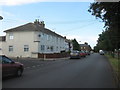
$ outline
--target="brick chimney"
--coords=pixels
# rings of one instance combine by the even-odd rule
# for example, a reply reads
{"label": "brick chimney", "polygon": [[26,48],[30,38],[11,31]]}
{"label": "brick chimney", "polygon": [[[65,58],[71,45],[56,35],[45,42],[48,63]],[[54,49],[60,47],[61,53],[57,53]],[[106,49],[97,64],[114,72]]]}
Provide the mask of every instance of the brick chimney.
{"label": "brick chimney", "polygon": [[45,26],[44,21],[40,21],[39,24],[41,27],[45,28]]}
{"label": "brick chimney", "polygon": [[45,26],[44,21],[39,21],[39,19],[37,19],[33,22],[38,25],[39,25],[44,28],[45,28]]}

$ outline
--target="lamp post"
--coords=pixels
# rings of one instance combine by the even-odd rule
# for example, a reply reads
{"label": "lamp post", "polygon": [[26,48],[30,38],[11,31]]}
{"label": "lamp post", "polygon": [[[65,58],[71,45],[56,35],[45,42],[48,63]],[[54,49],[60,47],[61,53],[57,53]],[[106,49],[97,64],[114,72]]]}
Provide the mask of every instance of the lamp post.
{"label": "lamp post", "polygon": [[2,18],[4,17],[0,16],[0,20],[4,19]]}

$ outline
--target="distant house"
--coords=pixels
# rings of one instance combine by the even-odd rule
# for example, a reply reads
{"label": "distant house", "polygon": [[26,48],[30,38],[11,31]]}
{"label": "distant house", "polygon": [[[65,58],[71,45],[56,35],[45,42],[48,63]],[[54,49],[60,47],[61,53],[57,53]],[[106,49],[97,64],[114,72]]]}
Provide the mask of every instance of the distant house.
{"label": "distant house", "polygon": [[[2,51],[3,49],[2,53],[10,57],[26,57],[39,58],[44,57],[41,55],[45,54],[51,57],[55,54],[57,55],[62,52],[68,52],[69,48],[69,41],[64,37],[46,28],[45,27],[44,21],[41,21],[37,20],[33,23],[30,23],[14,28],[4,31],[5,33],[6,31],[6,36],[5,36],[1,38],[2,46]],[[51,54],[52,56],[50,56]],[[55,55],[54,56],[55,58]]]}
{"label": "distant house", "polygon": [[80,50],[89,51],[91,51],[92,50],[90,45],[87,44],[89,43],[83,43],[85,44],[80,44]]}

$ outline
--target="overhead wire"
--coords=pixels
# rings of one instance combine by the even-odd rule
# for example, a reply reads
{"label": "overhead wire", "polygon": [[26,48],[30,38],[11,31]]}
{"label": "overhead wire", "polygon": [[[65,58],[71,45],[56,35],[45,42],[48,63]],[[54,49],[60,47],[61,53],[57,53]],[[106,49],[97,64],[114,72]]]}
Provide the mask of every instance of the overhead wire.
{"label": "overhead wire", "polygon": [[96,24],[96,22],[93,22],[85,25],[83,25],[79,27],[66,30],[65,29],[63,33],[67,34],[72,31],[80,30],[89,26]]}

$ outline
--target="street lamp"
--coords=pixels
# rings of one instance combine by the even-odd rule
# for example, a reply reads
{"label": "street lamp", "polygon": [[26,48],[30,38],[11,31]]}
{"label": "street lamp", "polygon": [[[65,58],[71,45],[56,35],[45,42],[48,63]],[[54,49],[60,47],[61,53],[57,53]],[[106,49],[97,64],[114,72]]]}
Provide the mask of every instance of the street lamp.
{"label": "street lamp", "polygon": [[4,17],[0,16],[0,20],[4,19],[2,18]]}

